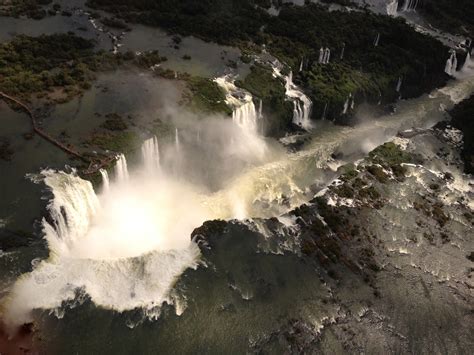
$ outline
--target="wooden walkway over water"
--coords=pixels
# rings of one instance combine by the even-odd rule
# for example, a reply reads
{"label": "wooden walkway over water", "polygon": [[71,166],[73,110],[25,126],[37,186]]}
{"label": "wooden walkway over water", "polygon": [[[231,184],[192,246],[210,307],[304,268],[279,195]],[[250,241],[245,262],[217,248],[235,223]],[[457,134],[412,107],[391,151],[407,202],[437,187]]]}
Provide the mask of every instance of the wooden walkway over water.
{"label": "wooden walkway over water", "polygon": [[89,164],[88,168],[82,171],[82,175],[91,175],[97,173],[101,169],[106,167],[116,160],[116,157],[114,156],[103,159],[97,160],[90,159],[79,153],[75,148],[70,145],[66,145],[51,136],[44,131],[38,126],[36,118],[32,110],[24,103],[20,100],[12,96],[0,91],[0,97],[4,99],[12,102],[19,106],[23,111],[27,113],[30,118],[31,124],[34,132],[47,141],[60,149],[69,155],[79,159],[84,162]]}

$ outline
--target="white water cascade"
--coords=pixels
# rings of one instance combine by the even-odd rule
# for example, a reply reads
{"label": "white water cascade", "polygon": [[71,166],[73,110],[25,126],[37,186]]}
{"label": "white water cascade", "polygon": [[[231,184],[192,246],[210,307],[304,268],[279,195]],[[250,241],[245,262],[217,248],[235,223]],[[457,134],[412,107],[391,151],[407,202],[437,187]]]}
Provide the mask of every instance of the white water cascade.
{"label": "white water cascade", "polygon": [[378,33],[374,41],[374,47],[377,47],[379,45],[380,37],[380,33]]}
{"label": "white water cascade", "polygon": [[349,94],[349,95],[344,104],[343,110],[342,114],[345,115],[349,110],[349,108],[353,109],[352,105],[351,104],[351,100],[353,100],[352,98],[352,94]]}
{"label": "white water cascade", "polygon": [[180,141],[179,134],[179,130],[177,127],[175,130],[175,146],[177,151],[179,152],[180,148]]}
{"label": "white water cascade", "polygon": [[466,58],[462,68],[462,71],[466,72],[465,71],[469,70],[472,65],[471,57],[471,53],[468,51],[467,50]]}
{"label": "white water cascade", "polygon": [[156,172],[160,170],[160,156],[159,149],[158,140],[156,136],[154,136],[143,143],[141,150],[145,169],[150,172]]}
{"label": "white water cascade", "polygon": [[321,64],[328,64],[330,60],[331,52],[329,48],[325,48],[325,50],[322,46],[320,49],[319,60],[317,61]]}
{"label": "white water cascade", "polygon": [[399,1],[397,0],[391,0],[390,3],[388,3],[386,7],[387,13],[387,15],[392,16],[397,16],[398,12]]}
{"label": "white water cascade", "polygon": [[293,123],[298,126],[306,130],[310,130],[312,127],[310,116],[311,112],[312,104],[311,100],[294,84],[293,79],[293,73],[291,72],[286,77],[281,73],[283,66],[280,62],[276,61],[272,62],[274,76],[281,78],[285,80],[285,84],[286,96],[292,101],[294,106],[293,113]]}
{"label": "white water cascade", "polygon": [[457,55],[455,50],[454,49],[450,51],[451,54],[446,63],[445,70],[446,74],[451,75],[449,76],[454,76],[455,73],[457,69]]}
{"label": "white water cascade", "polygon": [[340,60],[343,60],[344,57],[346,44],[344,43],[343,43],[340,56]]}
{"label": "white water cascade", "polygon": [[102,188],[105,193],[109,191],[110,187],[110,182],[108,174],[106,170],[104,169],[100,169],[100,173],[102,178]]}
{"label": "white water cascade", "polygon": [[403,7],[402,5],[402,10],[403,12],[412,11],[416,11],[419,1],[420,0],[405,0]]}
{"label": "white water cascade", "polygon": [[397,83],[396,90],[399,94],[400,92],[403,81],[403,78],[401,77],[400,76]]}
{"label": "white water cascade", "polygon": [[326,116],[328,104],[327,102],[324,107],[323,112],[321,118],[321,120],[326,120]]}
{"label": "white water cascade", "polygon": [[126,181],[129,179],[129,175],[127,163],[126,158],[124,154],[120,154],[117,159],[117,160],[115,168],[115,177],[117,181],[122,182]]}
{"label": "white water cascade", "polygon": [[[234,78],[230,76],[224,76],[215,79],[215,82],[226,91],[226,103],[233,108],[232,119],[235,126],[239,128],[244,135],[248,148],[252,150],[254,154],[262,158],[267,150],[265,141],[262,138],[259,133],[259,125],[263,118],[263,104],[260,100],[258,112],[256,109],[252,95],[248,92],[237,87],[234,83]],[[235,140],[233,137],[231,141]]]}

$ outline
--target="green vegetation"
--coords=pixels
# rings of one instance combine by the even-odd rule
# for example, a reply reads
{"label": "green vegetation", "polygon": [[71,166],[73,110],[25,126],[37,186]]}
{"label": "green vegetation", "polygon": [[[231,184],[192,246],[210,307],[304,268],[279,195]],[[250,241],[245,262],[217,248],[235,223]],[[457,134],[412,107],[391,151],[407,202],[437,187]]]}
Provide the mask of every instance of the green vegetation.
{"label": "green vegetation", "polygon": [[133,151],[137,149],[141,145],[142,141],[139,137],[135,132],[126,130],[127,131],[101,131],[95,132],[92,136],[86,143],[86,145],[91,145],[99,148],[105,151],[106,150],[125,153]]}
{"label": "green vegetation", "polygon": [[90,88],[97,72],[111,70],[126,64],[148,69],[167,60],[166,57],[161,57],[157,51],[145,52],[137,56],[132,52],[114,55],[110,52],[100,51],[94,51],[94,46],[92,41],[70,34],[56,34],[52,35],[42,35],[38,37],[18,36],[11,41],[0,44],[0,90],[8,94],[20,97],[27,98],[34,93],[39,97],[48,97],[57,102],[64,102]]}
{"label": "green vegetation", "polygon": [[147,25],[163,27],[173,33],[178,33],[182,35],[193,35],[205,39],[227,44],[232,44],[239,40],[251,40],[259,31],[261,26],[269,16],[264,10],[255,9],[253,0],[176,0],[172,1],[148,0],[88,0],[87,5],[94,8],[100,8],[115,13],[120,17],[128,21],[139,22]]}
{"label": "green vegetation", "polygon": [[222,113],[228,115],[232,114],[232,111],[225,101],[226,100],[225,93],[222,88],[219,87],[217,83],[210,79],[198,77],[188,77],[186,80],[190,93],[186,99],[189,108],[194,111],[209,113]]}
{"label": "green vegetation", "polygon": [[115,113],[111,113],[106,115],[107,119],[101,126],[103,128],[112,131],[122,131],[127,130],[128,126],[121,116]]}
{"label": "green vegetation", "polygon": [[292,121],[293,104],[286,100],[284,84],[281,79],[273,77],[271,69],[259,64],[257,64],[251,67],[251,72],[246,76],[244,80],[236,80],[235,85],[250,92],[256,100],[262,100],[265,117],[267,117],[265,131],[268,136],[278,136],[283,132],[287,131]]}
{"label": "green vegetation", "polygon": [[94,77],[93,72],[99,69],[104,62],[116,61],[113,56],[103,52],[94,54],[92,42],[76,36],[67,34],[57,34],[48,36],[44,35],[37,37],[17,36],[10,42],[0,44],[0,90],[12,95],[21,96],[27,96],[33,93],[40,93],[60,88],[68,95],[81,91],[90,87],[90,82]]}
{"label": "green vegetation", "polygon": [[42,4],[43,5],[51,4],[52,0],[5,0],[0,3],[0,16],[6,16],[15,17],[26,16],[30,18],[39,20],[45,17],[50,13],[42,8]]}
{"label": "green vegetation", "polygon": [[[378,147],[369,153],[369,159],[372,163],[381,165],[383,168],[391,170],[397,179],[402,180],[406,173],[406,168],[401,164],[407,163],[411,163],[413,159],[411,155],[403,150],[393,142],[389,142]],[[373,174],[378,179],[380,178],[380,174],[374,171]]]}
{"label": "green vegetation", "polygon": [[[265,45],[268,51],[290,67],[295,74],[295,82],[302,86],[313,102],[313,118],[320,118],[325,110],[327,117],[338,118],[340,122],[347,122],[342,113],[344,104],[350,94],[354,95],[356,103],[364,101],[390,103],[400,96],[395,90],[399,78],[403,77],[402,95],[407,98],[417,96],[445,83],[447,78],[443,71],[448,49],[433,38],[416,32],[402,20],[374,14],[367,11],[334,11],[329,13],[326,5],[309,3],[304,6],[283,5],[279,2],[272,4],[281,5],[279,16],[270,16],[265,9],[271,5],[271,1],[263,0],[183,0],[169,1],[147,0],[88,0],[89,6],[113,12],[122,19],[161,27],[172,33],[197,36],[206,40],[239,47],[243,50],[259,45]],[[330,64],[322,65],[318,63],[320,47],[329,48],[332,54]],[[277,116],[283,120],[280,126],[285,126],[288,118],[285,104],[272,110],[282,110]],[[376,48],[372,43],[379,33],[381,42]],[[302,59],[304,64],[302,73],[298,70]],[[249,57],[244,54],[242,60],[249,63]],[[264,109],[268,109],[268,100],[264,104]],[[338,1],[346,6],[349,1]],[[255,77],[262,73],[251,73]],[[344,47],[344,57],[340,58]]]}
{"label": "green vegetation", "polygon": [[452,119],[451,124],[456,128],[462,131],[464,136],[463,143],[463,148],[461,154],[464,161],[465,169],[466,173],[474,174],[474,100],[474,95],[473,95],[456,106],[450,113]]}
{"label": "green vegetation", "polygon": [[448,32],[458,34],[474,37],[474,2],[471,0],[426,0],[417,7],[417,11],[424,15],[433,26]]}

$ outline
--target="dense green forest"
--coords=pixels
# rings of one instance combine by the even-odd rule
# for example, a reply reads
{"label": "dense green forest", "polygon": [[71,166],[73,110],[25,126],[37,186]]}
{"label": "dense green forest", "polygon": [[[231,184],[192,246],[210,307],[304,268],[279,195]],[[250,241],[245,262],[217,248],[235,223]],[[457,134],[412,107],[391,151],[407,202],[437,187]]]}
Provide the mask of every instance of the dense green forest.
{"label": "dense green forest", "polygon": [[418,12],[425,16],[430,23],[434,26],[448,32],[463,35],[474,36],[474,1],[470,0],[423,0],[419,6]]}
{"label": "dense green forest", "polygon": [[[356,102],[363,101],[389,103],[398,98],[399,93],[395,90],[400,77],[403,81],[402,96],[406,98],[417,96],[438,86],[443,85],[447,78],[443,72],[448,49],[434,39],[416,32],[403,20],[373,14],[368,11],[334,11],[330,13],[326,6],[317,4],[302,6],[283,5],[278,16],[270,16],[266,10],[271,2],[251,0],[137,0],[89,0],[88,6],[111,11],[124,20],[162,27],[172,33],[197,36],[206,40],[239,47],[248,51],[259,51],[255,44],[266,47],[269,52],[291,67],[295,75],[295,81],[304,88],[314,103],[313,118],[320,118],[324,109],[330,117],[339,117],[349,94],[356,96]],[[330,64],[322,65],[318,63],[320,47],[331,49]],[[376,47],[373,42],[379,34],[381,39]],[[303,71],[299,72],[300,61],[304,61]]]}

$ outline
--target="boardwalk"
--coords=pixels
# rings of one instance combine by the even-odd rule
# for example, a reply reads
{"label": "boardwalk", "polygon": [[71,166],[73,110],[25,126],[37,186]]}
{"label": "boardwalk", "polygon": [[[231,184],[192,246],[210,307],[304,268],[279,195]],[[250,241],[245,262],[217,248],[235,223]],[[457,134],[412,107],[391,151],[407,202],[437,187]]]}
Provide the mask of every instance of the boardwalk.
{"label": "boardwalk", "polygon": [[49,135],[40,128],[38,127],[37,122],[35,116],[33,112],[28,106],[18,99],[1,91],[0,92],[0,96],[5,100],[9,100],[20,106],[22,110],[26,112],[30,118],[33,130],[37,134],[44,139],[50,143],[54,145],[66,153],[72,156],[81,160],[89,165],[87,169],[82,171],[82,175],[91,175],[97,173],[97,171],[109,165],[117,159],[115,157],[111,157],[104,159],[96,161],[87,158],[81,154],[72,147],[71,146],[67,146]]}

